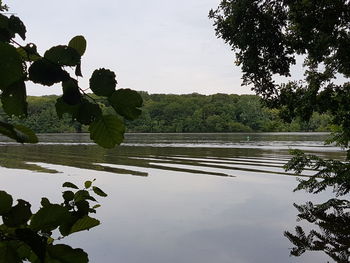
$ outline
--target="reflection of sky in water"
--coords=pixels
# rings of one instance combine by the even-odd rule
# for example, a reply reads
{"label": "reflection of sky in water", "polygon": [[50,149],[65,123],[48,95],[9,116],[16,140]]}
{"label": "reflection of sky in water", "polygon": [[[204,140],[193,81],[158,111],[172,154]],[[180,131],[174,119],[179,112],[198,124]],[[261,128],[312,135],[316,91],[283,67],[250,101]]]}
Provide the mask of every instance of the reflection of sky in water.
{"label": "reflection of sky in water", "polygon": [[[96,178],[96,184],[109,194],[108,198],[100,199],[102,206],[98,211],[96,217],[102,221],[102,225],[92,230],[76,234],[64,240],[75,247],[82,247],[90,256],[90,262],[157,263],[188,263],[197,262],[204,263],[307,262],[326,262],[326,257],[319,253],[308,253],[298,258],[289,258],[289,249],[292,245],[283,235],[283,231],[294,229],[297,210],[291,205],[295,202],[302,203],[308,200],[325,201],[328,197],[327,193],[315,196],[301,192],[293,193],[292,189],[296,186],[296,178],[288,176],[279,176],[283,171],[282,166],[287,156],[287,151],[273,151],[261,149],[243,151],[232,149],[193,149],[177,147],[178,150],[164,148],[122,147],[111,151],[88,145],[59,147],[54,145],[26,147],[14,147],[10,145],[1,147],[3,162],[13,168],[17,163],[5,163],[5,156],[20,160],[27,165],[19,168],[28,169],[33,166],[38,172],[16,169],[0,168],[2,187],[17,198],[29,199],[37,209],[41,196],[46,196],[55,201],[60,200],[61,184],[68,180],[80,185],[86,180]],[[43,173],[48,171],[57,171],[57,174]],[[86,143],[85,138],[79,138],[81,143]],[[235,177],[216,176],[212,175],[230,175]],[[20,149],[24,149],[26,154],[20,154]],[[147,177],[129,175],[149,175]],[[178,172],[170,168],[179,168]]]}

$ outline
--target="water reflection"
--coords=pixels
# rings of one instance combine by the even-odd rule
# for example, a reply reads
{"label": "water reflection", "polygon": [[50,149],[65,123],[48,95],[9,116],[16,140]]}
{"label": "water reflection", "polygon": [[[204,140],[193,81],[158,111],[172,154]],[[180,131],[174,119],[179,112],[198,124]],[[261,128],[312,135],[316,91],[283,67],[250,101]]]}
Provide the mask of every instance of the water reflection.
{"label": "water reflection", "polygon": [[[308,151],[316,151],[322,156],[338,159],[343,157],[333,146],[323,147],[324,134],[249,134],[250,140],[246,142],[246,134],[129,134],[124,145],[112,150],[103,149],[93,144],[86,135],[78,134],[49,135],[40,135],[41,143],[37,145],[18,145],[7,142],[0,144],[0,167],[3,187],[8,187],[10,192],[17,192],[19,197],[30,200],[34,195],[36,201],[43,195],[48,196],[61,185],[52,182],[65,181],[69,175],[76,175],[68,181],[81,181],[98,176],[97,182],[110,194],[99,212],[99,216],[104,224],[90,237],[93,233],[83,233],[69,241],[73,246],[86,248],[91,257],[91,262],[154,262],[182,263],[193,262],[211,263],[242,262],[246,263],[265,262],[324,262],[324,255],[312,255],[305,253],[295,261],[288,257],[290,243],[281,233],[294,224],[294,209],[289,205],[294,202],[301,203],[305,201],[305,194],[290,191],[296,186],[295,178],[284,172],[283,165],[289,158],[288,149],[299,146]],[[17,180],[26,177],[26,184],[18,184]],[[25,170],[35,171],[40,173],[25,174]],[[313,197],[315,202],[319,201],[317,197]],[[312,174],[309,170],[304,175]],[[56,177],[51,174],[59,173]],[[41,190],[37,191],[39,185]]]}
{"label": "water reflection", "polygon": [[315,205],[311,202],[309,202],[304,205],[293,205],[299,210],[298,219],[301,220],[305,220],[312,224],[312,230],[307,232],[300,226],[295,227],[295,235],[288,231],[285,232],[285,236],[292,242],[294,246],[291,251],[291,255],[295,256],[299,256],[308,251],[323,251],[332,258],[335,262],[342,263],[347,263],[350,259],[350,204],[349,200],[331,199],[321,205]]}

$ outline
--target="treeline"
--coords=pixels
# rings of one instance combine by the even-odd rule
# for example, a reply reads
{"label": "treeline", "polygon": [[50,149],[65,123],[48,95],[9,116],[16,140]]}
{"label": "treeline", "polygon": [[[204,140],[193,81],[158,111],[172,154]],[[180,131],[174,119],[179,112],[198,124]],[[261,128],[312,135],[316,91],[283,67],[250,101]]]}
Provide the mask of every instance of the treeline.
{"label": "treeline", "polygon": [[[303,122],[296,120],[289,124],[284,122],[280,119],[278,110],[265,108],[260,101],[259,97],[252,95],[217,94],[213,95],[188,94],[184,95],[158,94],[149,94],[145,92],[140,92],[144,100],[143,112],[140,118],[134,121],[127,121],[127,132],[253,132],[310,131],[329,131],[330,116],[325,114],[322,115],[315,113],[309,122]],[[9,121],[23,124],[31,128],[36,132],[41,133],[64,132],[82,132],[87,131],[87,127],[83,126],[72,120],[68,115],[59,120],[55,112],[55,104],[58,96],[50,96],[35,97],[31,96],[28,97],[28,110],[29,116],[25,119],[19,119],[15,118]],[[103,110],[107,113],[112,110],[107,101],[100,98],[94,98],[104,105]]]}

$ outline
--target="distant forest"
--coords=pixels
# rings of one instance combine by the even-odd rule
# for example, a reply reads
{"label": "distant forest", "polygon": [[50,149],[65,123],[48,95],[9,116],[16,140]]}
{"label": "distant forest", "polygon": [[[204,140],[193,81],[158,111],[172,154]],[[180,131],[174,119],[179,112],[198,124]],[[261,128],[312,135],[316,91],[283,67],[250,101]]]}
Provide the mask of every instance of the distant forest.
{"label": "distant forest", "polygon": [[[331,116],[324,114],[322,115],[315,113],[309,122],[303,122],[297,119],[289,123],[285,123],[280,119],[278,110],[273,109],[269,109],[263,106],[258,96],[252,95],[217,94],[211,95],[201,95],[196,93],[183,95],[161,94],[149,94],[146,92],[140,92],[144,100],[143,112],[140,118],[134,121],[127,121],[127,132],[155,132],[159,133],[202,132],[274,132],[297,131],[329,131]],[[28,118],[24,119],[13,118],[9,120],[11,123],[23,124],[29,127],[38,133],[84,132],[87,131],[87,127],[83,126],[66,116],[59,120],[55,111],[55,104],[58,96],[51,95],[38,97],[28,96]],[[106,100],[99,98],[94,98],[103,105],[103,109],[106,113],[110,111],[112,114],[112,109]]]}

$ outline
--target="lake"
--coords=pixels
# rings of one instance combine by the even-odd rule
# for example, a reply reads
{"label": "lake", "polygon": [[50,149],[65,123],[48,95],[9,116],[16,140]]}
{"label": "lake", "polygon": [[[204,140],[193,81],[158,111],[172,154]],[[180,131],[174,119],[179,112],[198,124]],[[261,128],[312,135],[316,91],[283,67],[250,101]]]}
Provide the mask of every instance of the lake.
{"label": "lake", "polygon": [[[296,222],[297,211],[292,203],[302,204],[307,201],[324,202],[333,196],[329,191],[314,196],[301,191],[293,192],[297,184],[296,177],[284,171],[283,166],[289,158],[289,149],[297,148],[328,158],[340,159],[344,156],[336,146],[324,146],[325,133],[238,133],[234,134],[127,134],[125,141],[121,146],[111,150],[101,148],[92,143],[87,134],[40,134],[40,143],[33,145],[20,145],[3,138],[0,143],[0,164],[2,187],[16,198],[20,198],[30,201],[36,211],[42,196],[46,196],[53,202],[61,202],[61,184],[67,180],[82,186],[85,180],[97,179],[95,184],[108,193],[108,197],[99,199],[102,206],[95,216],[103,223],[94,229],[76,234],[63,240],[74,247],[81,247],[89,254],[90,262],[153,263],[199,263],[308,262],[326,262],[331,260],[321,252],[308,252],[299,257],[289,257],[292,245],[282,234],[287,230],[291,231],[303,222]],[[305,175],[311,175],[312,171],[306,171]]]}

